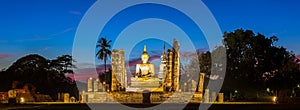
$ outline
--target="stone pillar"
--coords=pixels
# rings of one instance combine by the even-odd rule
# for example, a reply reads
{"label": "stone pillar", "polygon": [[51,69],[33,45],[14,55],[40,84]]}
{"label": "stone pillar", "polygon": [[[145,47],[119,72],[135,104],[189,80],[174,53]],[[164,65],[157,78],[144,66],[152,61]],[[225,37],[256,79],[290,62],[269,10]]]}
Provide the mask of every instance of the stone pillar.
{"label": "stone pillar", "polygon": [[211,94],[211,102],[215,102],[217,97],[216,94],[217,96],[216,92],[213,91]]}
{"label": "stone pillar", "polygon": [[94,82],[94,92],[98,92],[99,88],[98,85],[99,87],[99,79],[97,78]]}
{"label": "stone pillar", "polygon": [[88,90],[86,91],[91,92],[93,91],[92,82],[93,78],[91,77],[90,77],[87,82],[87,88]]}
{"label": "stone pillar", "polygon": [[198,92],[202,94],[203,93],[203,89],[204,81],[205,73],[200,73],[199,80],[198,88]]}
{"label": "stone pillar", "polygon": [[58,102],[64,102],[64,93],[58,93]]}
{"label": "stone pillar", "polygon": [[165,75],[166,71],[166,64],[165,63],[167,62],[163,61],[162,61],[160,65],[158,77],[159,79],[159,84],[163,84],[163,83],[165,79],[165,77],[166,73]]}
{"label": "stone pillar", "polygon": [[218,102],[224,102],[224,93],[219,93],[218,96]]}
{"label": "stone pillar", "polygon": [[63,94],[64,100],[64,102],[67,103],[70,101],[69,98],[70,97],[69,93],[65,93]]}
{"label": "stone pillar", "polygon": [[118,80],[117,81],[116,76],[115,72],[112,72],[112,74],[111,79],[112,77],[111,82],[111,86],[110,90],[113,91],[117,91],[118,86],[117,88]]}
{"label": "stone pillar", "polygon": [[173,52],[170,50],[168,50],[168,56],[167,63],[166,67],[167,65],[166,78],[166,82],[165,80],[166,84],[166,91],[170,91],[170,90],[172,86],[172,81],[173,83],[172,78],[172,74],[173,62],[172,64],[173,58]]}
{"label": "stone pillar", "polygon": [[209,94],[209,89],[205,89],[204,99],[204,103],[209,103],[209,97],[210,99]]}
{"label": "stone pillar", "polygon": [[179,89],[179,84],[180,68],[180,52],[179,47],[180,49],[180,44],[175,38],[173,41],[173,65],[174,63],[173,68],[173,91],[178,91]]}
{"label": "stone pillar", "polygon": [[120,74],[119,77],[120,75],[119,79],[118,79],[121,84],[122,87],[121,88],[123,87],[125,89],[127,86],[127,77],[125,65],[125,54],[124,49],[120,49],[119,53],[120,55],[120,68],[119,66],[120,70]]}
{"label": "stone pillar", "polygon": [[114,49],[112,52],[111,56],[112,60],[112,72],[111,87],[111,91],[118,91],[124,88],[124,90],[127,86],[127,80],[125,64],[125,54],[124,49],[119,49],[121,50]]}
{"label": "stone pillar", "polygon": [[79,95],[79,102],[81,103],[85,103],[86,102],[85,99],[86,101],[86,96],[85,91],[82,91]]}

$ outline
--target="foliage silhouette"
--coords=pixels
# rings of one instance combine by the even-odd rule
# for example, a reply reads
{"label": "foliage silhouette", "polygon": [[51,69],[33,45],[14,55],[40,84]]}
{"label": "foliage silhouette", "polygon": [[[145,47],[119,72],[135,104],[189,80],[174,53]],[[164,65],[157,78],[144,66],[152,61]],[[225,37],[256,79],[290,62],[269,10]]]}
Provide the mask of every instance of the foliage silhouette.
{"label": "foliage silhouette", "polygon": [[[227,57],[226,76],[224,81],[222,90],[223,92],[227,91],[231,92],[237,90],[246,92],[251,89],[253,91],[266,90],[266,87],[276,91],[283,89],[290,89],[297,86],[300,82],[300,77],[299,64],[297,64],[299,61],[292,52],[281,46],[277,46],[276,43],[279,39],[275,36],[267,37],[259,33],[255,34],[250,30],[237,29],[233,32],[225,32],[223,36],[224,39],[223,42],[225,46]],[[210,72],[218,72],[210,69],[212,65],[213,66],[216,64],[212,64],[211,59],[215,55],[214,50],[211,52],[209,52],[198,54],[201,72],[204,72],[210,74]]]}
{"label": "foliage silhouette", "polygon": [[35,93],[46,94],[50,95],[55,101],[57,98],[57,93],[70,93],[72,97],[73,96],[78,97],[78,92],[76,84],[71,78],[65,76],[65,73],[73,73],[72,68],[75,68],[72,64],[73,58],[69,55],[64,55],[52,60],[49,60],[39,55],[35,54],[31,54],[26,56],[19,59],[15,62],[6,70],[1,72],[0,75],[1,75],[0,82],[1,86],[0,91],[7,91],[13,88],[13,85],[12,85],[14,81],[18,81],[24,85],[28,85],[28,84],[32,85],[33,88],[34,86],[34,91]]}

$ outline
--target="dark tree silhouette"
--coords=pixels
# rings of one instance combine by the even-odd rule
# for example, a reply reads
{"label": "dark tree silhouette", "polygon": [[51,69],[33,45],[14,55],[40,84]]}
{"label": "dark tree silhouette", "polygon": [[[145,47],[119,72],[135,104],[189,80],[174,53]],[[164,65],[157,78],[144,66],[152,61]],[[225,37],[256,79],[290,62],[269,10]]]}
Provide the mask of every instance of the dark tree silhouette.
{"label": "dark tree silhouette", "polygon": [[5,76],[5,79],[0,81],[1,84],[4,84],[0,91],[7,91],[12,88],[13,81],[17,81],[23,84],[28,84],[33,85],[30,87],[35,87],[35,88],[34,92],[43,94],[47,94],[49,95],[54,99],[58,98],[56,97],[57,93],[62,92],[67,92],[71,94],[73,96],[78,97],[77,94],[78,90],[76,85],[72,79],[67,77],[66,77],[64,73],[73,73],[73,72],[70,67],[74,67],[71,62],[72,62],[72,57],[68,55],[64,55],[53,60],[48,60],[41,56],[36,54],[31,54],[33,55],[28,55],[19,59],[14,63],[6,70],[1,72],[1,77]]}
{"label": "dark tree silhouette", "polygon": [[72,56],[68,55],[64,55],[60,56],[55,59],[50,61],[50,68],[51,66],[53,70],[54,69],[58,71],[59,71],[59,73],[63,74],[67,73],[70,74],[74,74],[73,70],[72,69],[72,68],[76,68],[77,67],[73,65],[72,62],[76,62],[72,59]]}
{"label": "dark tree silhouette", "polygon": [[[279,40],[276,36],[266,37],[259,33],[255,34],[250,30],[239,29],[232,32],[225,32],[224,36],[224,43],[226,47],[227,53],[227,69],[226,76],[224,84],[227,86],[232,86],[240,90],[246,87],[249,88],[255,88],[265,90],[266,87],[272,86],[273,89],[286,88],[290,88],[287,86],[294,86],[298,83],[300,83],[296,81],[299,80],[299,67],[295,61],[296,57],[292,54],[294,53],[288,51],[283,47],[274,44]],[[227,80],[227,85],[225,84]]]}
{"label": "dark tree silhouette", "polygon": [[[299,61],[292,52],[288,51],[284,47],[275,45],[279,39],[275,36],[267,37],[259,33],[255,34],[250,30],[239,29],[232,32],[225,32],[223,38],[224,38],[223,42],[225,46],[226,52],[227,61],[226,68],[226,76],[223,85],[222,92],[239,90],[240,91],[250,92],[247,90],[251,90],[254,94],[256,90],[257,91],[266,90],[266,88],[276,91],[282,89],[289,89],[297,87],[300,83],[300,76],[299,65]],[[216,55],[215,50],[211,53],[209,52],[198,54],[201,72],[210,73],[210,72],[215,73],[219,70],[211,70],[211,66],[214,66],[215,64],[211,62],[211,58],[215,59],[214,55]]]}
{"label": "dark tree silhouette", "polygon": [[104,38],[100,38],[97,43],[96,48],[100,48],[100,49],[96,54],[97,58],[104,61],[105,71],[103,72],[105,75],[105,79],[107,79],[106,74],[106,63],[108,58],[110,57],[111,53],[110,49],[111,47],[110,43],[112,42],[111,40],[107,41],[108,40]]}
{"label": "dark tree silhouette", "polygon": [[198,53],[198,57],[200,65],[200,72],[208,74],[211,73],[211,52],[207,51],[206,53]]}

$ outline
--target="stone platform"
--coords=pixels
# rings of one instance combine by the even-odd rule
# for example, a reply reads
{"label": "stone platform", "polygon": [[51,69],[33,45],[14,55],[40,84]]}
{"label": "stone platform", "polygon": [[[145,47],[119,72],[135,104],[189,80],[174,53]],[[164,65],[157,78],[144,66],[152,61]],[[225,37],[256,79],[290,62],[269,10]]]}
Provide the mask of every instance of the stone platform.
{"label": "stone platform", "polygon": [[163,91],[163,90],[161,87],[160,89],[159,78],[150,77],[144,78],[140,78],[132,77],[131,80],[131,85],[125,90],[128,91],[137,92],[141,92],[145,90],[148,90],[152,92],[153,91]]}

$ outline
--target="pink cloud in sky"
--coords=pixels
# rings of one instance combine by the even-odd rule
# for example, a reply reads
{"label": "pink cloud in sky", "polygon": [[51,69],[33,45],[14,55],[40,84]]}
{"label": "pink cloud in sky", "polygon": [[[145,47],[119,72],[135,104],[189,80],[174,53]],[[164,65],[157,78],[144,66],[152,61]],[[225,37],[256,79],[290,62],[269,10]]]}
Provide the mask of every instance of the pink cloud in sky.
{"label": "pink cloud in sky", "polygon": [[197,56],[197,53],[189,52],[184,52],[180,53],[181,56],[179,57],[185,58],[189,58],[195,56]]}
{"label": "pink cloud in sky", "polygon": [[0,60],[3,59],[10,58],[14,56],[15,55],[9,54],[0,54]]}
{"label": "pink cloud in sky", "polygon": [[[297,55],[296,57],[299,61],[300,59],[300,55]],[[300,65],[300,62],[297,63]]]}

